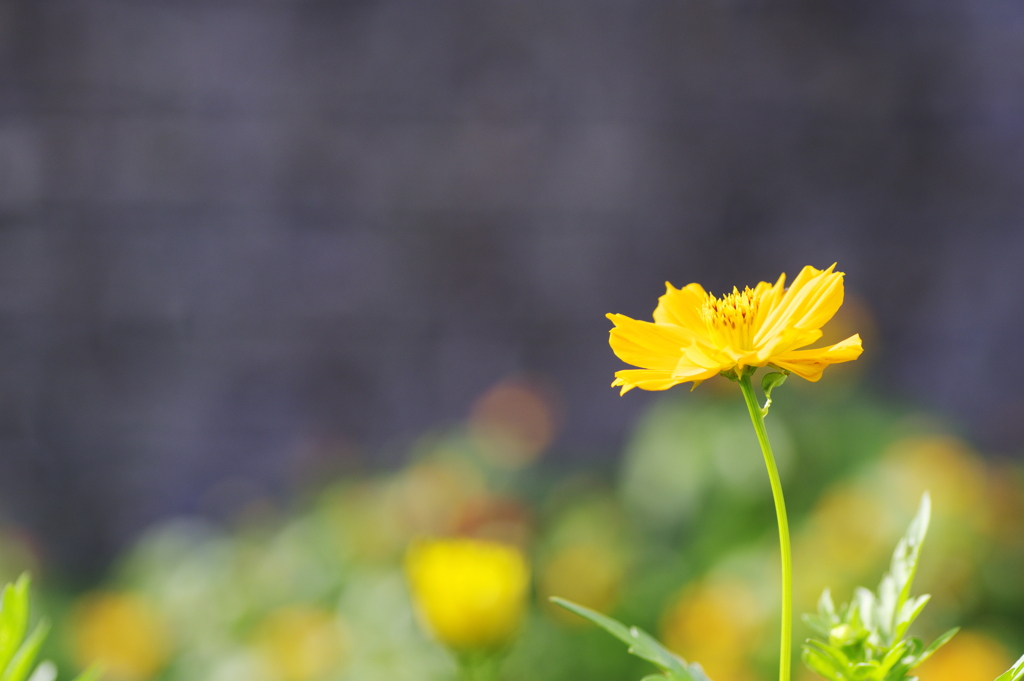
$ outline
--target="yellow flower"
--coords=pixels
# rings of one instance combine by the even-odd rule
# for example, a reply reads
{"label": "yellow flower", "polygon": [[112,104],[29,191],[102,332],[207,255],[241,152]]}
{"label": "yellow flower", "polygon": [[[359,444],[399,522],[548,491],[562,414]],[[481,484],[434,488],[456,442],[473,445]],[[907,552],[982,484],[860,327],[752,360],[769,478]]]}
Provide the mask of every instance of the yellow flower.
{"label": "yellow flower", "polygon": [[843,273],[833,271],[834,265],[825,270],[805,266],[789,287],[785,288],[785,273],[773,285],[766,282],[718,297],[708,293],[696,282],[677,290],[669,283],[653,315],[654,323],[635,320],[620,314],[607,315],[615,325],[610,334],[610,345],[620,359],[641,369],[618,371],[612,386],[622,386],[622,394],[633,388],[648,390],[665,390],[677,384],[692,381],[695,385],[724,371],[772,365],[812,381],[818,381],[825,367],[830,364],[855,360],[862,352],[860,335],[856,334],[832,346],[802,350],[822,337],[821,327],[833,317],[843,302]]}
{"label": "yellow flower", "polygon": [[[559,596],[600,612],[610,612],[616,602],[624,571],[623,556],[608,544],[594,541],[587,541],[567,545],[556,553],[548,562],[539,576],[538,587],[543,596]],[[555,617],[567,623],[581,624],[585,621],[561,607],[552,607],[550,611]]]}
{"label": "yellow flower", "polygon": [[324,677],[339,664],[344,655],[346,644],[344,631],[333,614],[329,612],[305,606],[286,606],[268,615],[257,629],[256,644],[279,679],[283,681],[307,681]]}
{"label": "yellow flower", "polygon": [[515,634],[522,617],[529,580],[529,571],[523,555],[515,548],[499,543],[468,539],[449,539],[445,540],[423,540],[413,544],[407,553],[406,570],[412,594],[423,622],[439,641],[457,651],[484,650],[496,648],[510,641]]}
{"label": "yellow flower", "polygon": [[961,631],[947,644],[940,649],[914,672],[922,681],[987,681],[997,677],[1012,664],[1012,659],[1004,647],[996,641],[983,634],[969,631]]}
{"label": "yellow flower", "polygon": [[97,662],[105,671],[105,678],[120,681],[142,681],[154,677],[167,660],[170,652],[170,638],[165,625],[157,612],[139,596],[125,593],[95,593],[86,597],[77,604],[71,617],[73,658],[81,669]]}
{"label": "yellow flower", "polygon": [[763,617],[757,605],[757,596],[744,582],[732,578],[689,586],[663,615],[661,626],[662,639],[669,648],[688,659],[697,659],[710,677],[718,681],[752,681],[758,677],[749,660],[759,641],[760,631],[763,627]]}

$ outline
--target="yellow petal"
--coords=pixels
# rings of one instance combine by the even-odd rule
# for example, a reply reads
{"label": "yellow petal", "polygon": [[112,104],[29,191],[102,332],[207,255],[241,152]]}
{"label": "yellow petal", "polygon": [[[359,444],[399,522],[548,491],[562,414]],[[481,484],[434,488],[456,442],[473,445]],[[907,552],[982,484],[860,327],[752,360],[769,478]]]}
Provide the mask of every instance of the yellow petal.
{"label": "yellow petal", "polygon": [[693,381],[697,383],[718,374],[717,370],[705,370],[690,376],[683,376],[671,371],[636,369],[638,370],[621,370],[615,373],[616,379],[611,383],[612,387],[621,387],[620,395],[625,393],[634,388],[639,388],[643,390],[656,391],[666,390],[678,384]]}
{"label": "yellow petal", "polygon": [[616,355],[626,363],[644,368],[670,371],[674,369],[683,355],[683,347],[693,344],[693,335],[685,329],[674,325],[658,324],[636,320],[620,314],[610,314],[606,316],[616,325],[610,332],[609,342]]}
{"label": "yellow petal", "polygon": [[705,345],[699,342],[694,342],[682,349],[682,356],[675,368],[676,375],[687,376],[708,371],[718,372],[731,367],[735,363],[736,357],[726,349],[721,349]]}
{"label": "yellow petal", "polygon": [[843,273],[832,272],[834,265],[825,270],[818,270],[810,266],[805,266],[774,308],[767,316],[755,335],[754,340],[755,344],[763,344],[778,336],[786,329],[818,329],[832,317],[841,305],[843,300]]}
{"label": "yellow petal", "polygon": [[757,358],[765,363],[772,361],[773,357],[791,352],[815,343],[823,336],[823,332],[819,329],[804,330],[794,329],[785,329],[779,335],[772,339],[757,352]]}
{"label": "yellow petal", "polygon": [[706,326],[700,315],[700,311],[707,297],[705,290],[698,283],[692,283],[678,290],[673,287],[670,283],[666,282],[666,293],[658,299],[658,305],[653,315],[654,322],[661,324],[670,324],[686,328],[694,332],[703,333]]}
{"label": "yellow petal", "polygon": [[611,383],[611,387],[621,387],[620,396],[635,388],[656,391],[666,390],[684,381],[676,378],[671,371],[637,369],[635,370],[620,370],[615,373],[615,380]]}
{"label": "yellow petal", "polygon": [[836,344],[825,348],[792,351],[778,355],[772,358],[772,363],[814,383],[820,379],[823,371],[829,364],[852,361],[858,358],[862,352],[862,347],[860,335],[856,334]]}
{"label": "yellow petal", "polygon": [[808,296],[803,306],[795,312],[791,323],[795,328],[813,329],[820,328],[832,318],[842,304],[844,297],[843,273],[830,273],[821,277],[814,289]]}
{"label": "yellow petal", "polygon": [[783,272],[774,285],[769,284],[766,282],[760,282],[755,288],[755,292],[759,299],[760,303],[757,316],[754,323],[754,328],[760,329],[763,325],[766,318],[777,305],[784,294],[786,290],[785,286],[786,276]]}

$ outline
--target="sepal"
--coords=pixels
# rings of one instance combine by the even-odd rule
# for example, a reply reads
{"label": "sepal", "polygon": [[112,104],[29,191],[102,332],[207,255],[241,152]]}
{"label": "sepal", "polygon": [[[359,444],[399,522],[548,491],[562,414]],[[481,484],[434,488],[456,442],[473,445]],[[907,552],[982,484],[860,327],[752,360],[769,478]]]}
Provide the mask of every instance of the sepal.
{"label": "sepal", "polygon": [[765,374],[761,380],[761,388],[765,395],[766,401],[761,410],[762,417],[767,415],[772,402],[771,392],[774,388],[782,385],[786,380],[789,374],[788,370],[780,372],[773,372]]}

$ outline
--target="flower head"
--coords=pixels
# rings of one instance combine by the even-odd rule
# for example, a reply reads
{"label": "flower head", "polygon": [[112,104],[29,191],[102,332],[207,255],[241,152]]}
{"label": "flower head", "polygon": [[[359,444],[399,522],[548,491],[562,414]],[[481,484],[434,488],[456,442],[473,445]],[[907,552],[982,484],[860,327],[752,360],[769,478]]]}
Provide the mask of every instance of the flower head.
{"label": "flower head", "polygon": [[406,571],[411,590],[422,620],[438,640],[459,652],[499,648],[515,635],[523,613],[530,573],[524,557],[516,548],[500,543],[470,539],[419,540],[410,547],[406,560]]}
{"label": "flower head", "polygon": [[157,611],[139,596],[128,593],[102,592],[90,594],[77,604],[71,619],[73,652],[76,663],[83,668],[97,662],[105,671],[104,677],[121,681],[138,681],[151,678],[163,667],[170,654],[171,642],[167,627]]}
{"label": "flower head", "polygon": [[859,333],[829,347],[802,349],[822,338],[821,327],[832,318],[843,302],[843,273],[833,271],[835,264],[824,271],[806,266],[786,289],[784,273],[773,285],[765,282],[720,296],[708,293],[695,282],[677,290],[669,283],[653,315],[653,323],[633,319],[620,314],[607,315],[615,325],[610,334],[610,345],[617,356],[627,363],[642,368],[617,371],[613,386],[621,386],[623,394],[631,389],[664,390],[677,384],[692,381],[694,385],[721,372],[772,365],[812,381],[818,381],[826,365],[855,360],[863,352]]}

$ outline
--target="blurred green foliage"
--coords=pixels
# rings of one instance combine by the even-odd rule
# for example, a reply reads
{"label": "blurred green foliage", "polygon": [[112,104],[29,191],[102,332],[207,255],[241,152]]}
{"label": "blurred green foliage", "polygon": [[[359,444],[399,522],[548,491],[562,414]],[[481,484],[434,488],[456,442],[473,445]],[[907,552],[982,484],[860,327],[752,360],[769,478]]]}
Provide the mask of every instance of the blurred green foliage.
{"label": "blurred green foliage", "polygon": [[804,643],[802,658],[806,665],[830,681],[902,681],[909,676],[910,671],[928,659],[957,633],[958,628],[950,629],[926,647],[920,638],[907,636],[908,630],[930,600],[930,596],[911,597],[911,590],[930,517],[930,498],[926,492],[920,507],[906,534],[897,545],[889,571],[883,578],[876,594],[858,587],[853,601],[837,610],[827,588],[819,600],[817,615],[805,615],[804,621],[823,639],[811,638]]}
{"label": "blurred green foliage", "polygon": [[[0,681],[52,681],[56,678],[56,670],[51,662],[37,663],[41,648],[50,631],[50,623],[45,619],[40,619],[30,631],[30,580],[27,574],[23,574],[16,582],[6,584],[0,594]],[[94,667],[77,676],[76,681],[96,681],[100,676],[100,670]]]}
{"label": "blurred green foliage", "polygon": [[[239,507],[229,523],[183,518],[154,528],[123,556],[105,582],[87,594],[46,594],[58,631],[46,653],[68,668],[102,660],[112,681],[428,681],[452,678],[456,667],[449,653],[423,633],[410,602],[401,564],[407,545],[415,536],[462,535],[499,539],[523,547],[533,562],[532,604],[519,638],[502,661],[501,678],[509,681],[618,680],[650,674],[650,664],[609,643],[606,633],[547,601],[555,595],[638,626],[684,659],[698,662],[714,681],[752,681],[774,678],[777,653],[777,540],[771,496],[758,446],[736,386],[711,381],[694,393],[669,393],[653,402],[624,447],[620,469],[613,474],[567,469],[512,448],[517,439],[504,432],[499,447],[474,422],[428,434],[411,447],[408,465],[398,471],[340,479],[291,507],[258,497]],[[931,531],[916,582],[935,599],[915,623],[911,635],[929,639],[958,624],[965,630],[918,670],[923,681],[991,681],[1013,662],[1008,651],[1024,649],[1024,479],[1019,464],[982,458],[935,417],[861,393],[841,381],[811,392],[793,380],[775,390],[768,426],[785,486],[793,531],[796,612],[812,612],[825,586],[841,594],[877,579],[926,489],[934,501]],[[803,640],[813,632],[798,624],[794,639]]]}
{"label": "blurred green foliage", "polygon": [[661,675],[646,676],[644,681],[653,681],[657,679],[666,679],[670,681],[710,681],[699,664],[686,662],[665,648],[648,633],[636,627],[628,627],[614,619],[592,610],[553,596],[552,601],[572,612],[592,622],[617,638],[628,646],[627,652],[654,665],[660,669]]}

